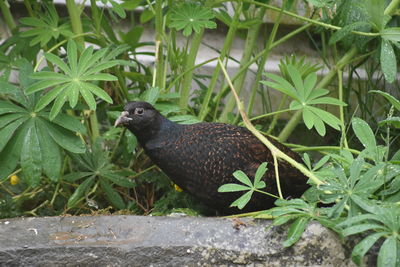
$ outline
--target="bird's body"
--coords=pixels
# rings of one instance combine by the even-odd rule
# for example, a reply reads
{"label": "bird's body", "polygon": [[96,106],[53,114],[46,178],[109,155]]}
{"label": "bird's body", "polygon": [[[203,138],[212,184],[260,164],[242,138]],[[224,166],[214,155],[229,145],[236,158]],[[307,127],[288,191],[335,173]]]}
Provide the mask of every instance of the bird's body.
{"label": "bird's body", "polygon": [[[261,163],[268,162],[268,170],[262,179],[267,185],[265,191],[277,195],[277,189],[272,155],[268,148],[251,133],[246,128],[222,123],[199,123],[187,125],[177,124],[168,120],[146,102],[132,102],[127,104],[125,111],[133,114],[136,107],[143,109],[143,114],[148,113],[147,124],[134,122],[135,118],[128,117],[130,122],[122,123],[137,136],[139,142],[151,160],[163,170],[171,180],[185,191],[193,195],[208,206],[225,213],[239,212],[236,208],[229,208],[230,204],[244,192],[219,193],[218,189],[221,185],[229,183],[240,183],[231,175],[237,170],[241,170],[253,180],[256,170]],[[307,178],[298,171],[285,162],[279,162],[279,169],[281,185],[284,196],[299,197],[307,188]],[[275,199],[259,193],[255,193],[244,211],[260,210],[272,207]],[[298,155],[276,141],[270,140],[280,149],[290,156],[298,160]],[[147,115],[136,115],[142,117]]]}

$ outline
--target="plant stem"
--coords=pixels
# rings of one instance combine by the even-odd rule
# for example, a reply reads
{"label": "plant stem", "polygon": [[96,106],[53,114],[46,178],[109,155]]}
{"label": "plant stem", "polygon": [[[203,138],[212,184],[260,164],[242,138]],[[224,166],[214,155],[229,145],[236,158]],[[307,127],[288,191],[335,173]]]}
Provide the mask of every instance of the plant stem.
{"label": "plant stem", "polygon": [[[83,30],[82,26],[81,17],[80,19],[81,12],[76,4],[74,0],[66,0],[66,3],[72,27],[73,32],[78,35],[83,34]],[[84,40],[83,36],[81,36],[76,39],[78,43],[81,47],[82,49],[84,46]]]}
{"label": "plant stem", "polygon": [[189,53],[187,57],[186,62],[184,69],[185,70],[191,70],[186,72],[183,78],[182,87],[181,91],[180,92],[180,99],[179,104],[182,109],[185,109],[188,105],[189,100],[189,96],[191,88],[193,73],[196,57],[198,53],[199,47],[201,43],[204,33],[204,27],[200,32],[195,34],[191,42],[191,45]]}
{"label": "plant stem", "polygon": [[7,0],[0,0],[0,9],[7,25],[11,32],[16,28],[16,25],[13,19],[13,17],[10,11],[10,6]]}
{"label": "plant stem", "polygon": [[[262,20],[265,14],[266,8],[263,7],[259,10],[257,15],[256,15],[255,19],[260,20],[260,23],[249,28],[248,31],[244,47],[244,50],[240,64],[240,68],[241,67],[250,61],[257,40],[259,35],[259,31],[262,23]],[[228,118],[228,114],[231,113],[235,106],[235,98],[231,94],[220,116],[219,121],[226,122]],[[243,87],[247,72],[247,67],[244,72],[240,73],[237,78],[234,82],[234,87],[236,88],[239,95]],[[223,90],[223,88],[220,89]]]}
{"label": "plant stem", "polygon": [[155,19],[156,41],[156,66],[154,76],[155,74],[153,86],[155,86],[161,89],[164,88],[165,81],[164,68],[163,44],[163,39],[162,41],[163,35],[164,25],[163,20],[164,20],[162,12],[162,5],[163,1],[161,0],[156,0],[155,3]]}
{"label": "plant stem", "polygon": [[271,45],[275,39],[276,35],[282,16],[285,4],[286,4],[286,0],[284,0],[282,4],[281,11],[275,23],[274,24],[273,28],[269,37],[262,57],[261,58],[253,85],[253,87],[251,91],[251,95],[247,108],[247,112],[248,116],[251,116],[254,103],[257,92],[258,87],[259,89],[259,84],[262,75],[265,70],[264,68],[269,55],[269,53],[271,50]]}
{"label": "plant stem", "polygon": [[384,12],[384,15],[390,15],[397,10],[398,7],[400,3],[400,0],[392,0],[386,8]]}
{"label": "plant stem", "polygon": [[[322,88],[327,86],[332,80],[336,75],[338,70],[342,70],[344,66],[345,66],[350,62],[351,62],[353,58],[357,53],[357,49],[354,45],[337,63],[319,83],[317,84],[316,88]],[[293,131],[301,119],[302,117],[302,110],[297,110],[281,132],[278,137],[279,142],[285,142],[290,135]]]}
{"label": "plant stem", "polygon": [[221,61],[219,59],[219,64],[232,91],[235,97],[237,103],[238,109],[241,115],[247,129],[251,131],[258,139],[264,143],[271,152],[274,157],[280,158],[284,160],[290,164],[312,180],[317,186],[324,183],[320,180],[310,171],[301,164],[297,162],[293,159],[281,151],[256,129],[249,120],[244,110],[243,104],[240,100],[238,95],[237,95],[234,87]]}
{"label": "plant stem", "polygon": [[[223,60],[226,56],[232,44],[237,28],[239,21],[239,17],[241,13],[242,9],[242,3],[240,2],[237,7],[235,11],[234,15],[227,34],[225,39],[223,47],[220,53],[219,60]],[[207,91],[202,104],[198,117],[200,120],[204,120],[209,110],[209,103],[211,99],[212,92],[213,92],[220,73],[220,66],[221,65],[217,64],[214,71]]]}
{"label": "plant stem", "polygon": [[[341,142],[341,148],[343,143],[345,148],[349,148],[346,136],[346,132],[344,114],[344,107],[341,105],[339,105],[339,109],[341,125],[342,126],[341,133],[342,131]],[[339,100],[343,102],[343,91],[342,70],[338,70],[337,73],[338,77],[339,93]]]}

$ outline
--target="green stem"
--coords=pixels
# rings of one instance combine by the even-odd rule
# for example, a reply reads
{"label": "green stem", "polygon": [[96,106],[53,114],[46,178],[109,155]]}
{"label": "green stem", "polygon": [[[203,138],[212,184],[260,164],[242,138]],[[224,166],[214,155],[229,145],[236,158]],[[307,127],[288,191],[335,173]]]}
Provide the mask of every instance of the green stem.
{"label": "green stem", "polygon": [[[249,28],[244,46],[244,50],[240,64],[240,69],[244,65],[251,60],[251,57],[259,35],[259,31],[261,26],[261,22],[265,14],[266,8],[260,8],[259,12],[254,19],[260,20],[260,23],[254,26]],[[231,94],[220,116],[219,121],[226,122],[228,118],[228,114],[231,113],[235,106],[235,98]],[[236,89],[239,96],[243,87],[247,72],[248,69],[246,67],[245,71],[240,74],[234,82],[234,86]],[[220,89],[223,90],[223,88]]]}
{"label": "green stem", "polygon": [[27,10],[30,17],[35,17],[35,15],[32,8],[31,4],[29,0],[24,0],[24,4]]}
{"label": "green stem", "polygon": [[[342,135],[341,138],[341,148],[343,143],[345,148],[349,148],[346,136],[346,132],[344,114],[344,106],[340,105],[339,108],[340,118],[342,130],[341,128]],[[342,70],[338,70],[337,73],[338,77],[339,93],[339,100],[343,102],[343,83]]]}
{"label": "green stem", "polygon": [[[327,86],[337,74],[338,70],[342,70],[348,63],[352,61],[352,60],[358,52],[356,47],[354,45],[337,63],[324,77],[317,85],[316,88],[323,88]],[[302,117],[302,110],[297,110],[290,120],[288,122],[284,128],[279,135],[278,138],[280,142],[285,142],[300,121]]]}
{"label": "green stem", "polygon": [[[222,60],[225,58],[232,44],[237,28],[239,21],[239,17],[241,13],[242,9],[242,4],[243,3],[239,2],[233,17],[226,37],[224,43],[223,47],[220,53],[219,59]],[[219,76],[220,72],[220,68],[219,64],[217,64],[214,71],[208,88],[201,107],[198,117],[200,120],[204,120],[209,110],[209,103],[211,99],[212,92],[213,92]]]}
{"label": "green stem", "polygon": [[[281,113],[276,113],[273,118],[268,128],[267,133],[270,134],[274,129],[280,117]],[[285,104],[287,99],[287,95],[283,95],[283,97],[281,99],[280,103],[278,107],[278,110],[281,110]],[[286,109],[289,111],[290,111],[290,109]]]}
{"label": "green stem", "polygon": [[[323,146],[307,147],[299,145],[293,144],[289,146],[291,147],[295,147],[290,149],[297,152],[312,151],[320,151],[329,150],[338,151],[343,150],[343,148],[336,146]],[[356,155],[359,155],[361,152],[357,150],[348,148],[344,148],[344,150],[348,151]]]}
{"label": "green stem", "polygon": [[387,7],[384,12],[385,15],[393,15],[391,14],[397,10],[400,3],[400,0],[392,0]]}
{"label": "green stem", "polygon": [[97,116],[96,111],[92,111],[89,119],[90,121],[91,135],[92,141],[96,140],[96,138],[100,136],[99,126]]}
{"label": "green stem", "polygon": [[297,110],[293,115],[279,135],[277,139],[281,142],[285,142],[290,135],[293,131],[301,119],[302,117],[302,110]]}
{"label": "green stem", "polygon": [[257,90],[259,87],[259,83],[263,74],[265,70],[264,68],[269,55],[269,53],[271,50],[271,44],[272,44],[274,40],[282,18],[284,7],[286,3],[286,1],[284,0],[282,4],[281,11],[274,25],[269,38],[268,39],[265,49],[265,52],[261,58],[253,85],[251,92],[251,96],[247,107],[247,112],[248,116],[251,116],[254,103],[257,92]]}
{"label": "green stem", "polygon": [[16,28],[16,25],[13,19],[13,17],[10,11],[10,6],[7,0],[0,0],[0,8],[5,21],[9,29],[12,31]]}
{"label": "green stem", "polygon": [[165,81],[164,68],[163,45],[163,39],[162,41],[163,35],[164,26],[163,19],[164,21],[163,14],[162,5],[163,1],[161,0],[156,0],[155,3],[155,19],[156,41],[156,64],[155,71],[154,76],[155,74],[153,85],[159,88],[164,88]]}
{"label": "green stem", "polygon": [[[76,4],[74,0],[66,0],[66,3],[72,27],[74,34],[79,35],[83,34],[83,30],[82,26],[81,17],[80,19],[81,11]],[[76,40],[83,49],[84,45],[84,40],[83,36],[79,36]]]}
{"label": "green stem", "polygon": [[204,31],[204,27],[200,32],[195,34],[191,42],[191,45],[184,69],[185,70],[191,70],[186,72],[183,78],[182,87],[180,95],[180,99],[179,104],[182,109],[185,109],[188,105],[189,100],[189,96],[191,88],[193,73],[196,57],[203,37]]}

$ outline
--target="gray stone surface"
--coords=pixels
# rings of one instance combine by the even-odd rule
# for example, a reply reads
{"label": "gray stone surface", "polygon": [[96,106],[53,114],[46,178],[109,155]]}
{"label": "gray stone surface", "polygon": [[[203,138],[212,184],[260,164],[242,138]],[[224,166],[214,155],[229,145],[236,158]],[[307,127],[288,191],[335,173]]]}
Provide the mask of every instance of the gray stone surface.
{"label": "gray stone surface", "polygon": [[237,225],[233,219],[184,217],[180,218],[165,217],[117,216],[88,216],[80,217],[19,218],[0,221],[0,266],[7,266],[348,266],[349,262],[346,258],[344,249],[335,234],[315,223],[310,224],[299,243],[290,248],[283,248],[281,244],[285,234],[284,228],[271,227],[268,221],[240,219],[246,225]]}

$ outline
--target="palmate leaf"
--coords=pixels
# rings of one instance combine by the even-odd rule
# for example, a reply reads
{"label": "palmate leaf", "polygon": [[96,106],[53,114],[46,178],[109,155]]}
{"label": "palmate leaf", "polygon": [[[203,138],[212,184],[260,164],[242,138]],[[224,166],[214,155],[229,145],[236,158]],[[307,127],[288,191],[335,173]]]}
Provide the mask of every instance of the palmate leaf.
{"label": "palmate leaf", "polygon": [[211,8],[195,3],[186,2],[180,5],[179,5],[172,9],[171,20],[169,27],[174,28],[178,30],[183,30],[183,35],[187,36],[191,35],[194,30],[197,34],[204,28],[212,29],[216,28],[216,23],[211,20],[215,17]]}
{"label": "palmate leaf", "polygon": [[21,33],[21,37],[33,37],[33,38],[28,45],[33,46],[40,43],[40,46],[44,46],[52,39],[57,40],[61,34],[62,36],[69,37],[73,35],[67,22],[59,26],[59,18],[56,10],[54,5],[45,5],[46,11],[42,14],[40,14],[40,18],[29,17],[21,18],[20,21],[23,25],[34,28],[28,30]]}
{"label": "palmate leaf", "polygon": [[81,153],[85,151],[85,147],[76,132],[84,133],[84,126],[76,119],[65,114],[61,114],[55,118],[54,122],[49,121],[49,110],[45,108],[39,111],[34,109],[38,99],[38,93],[34,93],[29,96],[24,95],[25,86],[30,86],[31,80],[27,77],[32,74],[32,66],[26,61],[20,63],[20,76],[23,76],[24,81],[18,89],[21,93],[21,99],[22,103],[18,103],[19,98],[13,99],[14,102],[0,101],[0,179],[6,178],[20,163],[24,178],[29,185],[34,186],[39,185],[41,177],[45,175],[54,181],[58,181],[61,170],[62,159],[61,148],[72,151],[76,153]]}
{"label": "palmate leaf", "polygon": [[239,209],[243,209],[245,205],[249,202],[254,191],[267,187],[266,186],[265,182],[261,180],[267,170],[267,162],[263,162],[265,163],[260,164],[256,172],[254,179],[254,185],[251,181],[247,175],[243,171],[239,170],[235,171],[233,175],[237,180],[244,184],[238,184],[230,183],[222,185],[218,188],[218,192],[224,193],[231,192],[248,191],[241,196],[233,202],[230,206],[233,207],[238,207]]}
{"label": "palmate leaf", "polygon": [[341,122],[338,118],[315,105],[332,105],[345,106],[346,104],[339,100],[334,98],[325,96],[330,92],[328,90],[320,88],[315,88],[317,80],[316,69],[312,70],[308,69],[307,75],[302,75],[298,68],[304,66],[301,64],[294,65],[288,62],[290,64],[284,64],[283,61],[280,65],[281,70],[284,72],[283,75],[287,76],[287,80],[274,74],[266,74],[267,77],[273,81],[262,81],[262,83],[287,95],[294,99],[289,105],[291,110],[301,110],[304,123],[308,129],[315,128],[318,133],[323,137],[326,133],[325,123],[337,130],[340,130]]}
{"label": "palmate leaf", "polygon": [[45,54],[46,59],[58,67],[64,73],[55,73],[44,71],[32,74],[30,77],[39,81],[27,88],[27,92],[30,94],[55,86],[44,95],[36,105],[35,111],[38,112],[54,101],[53,105],[50,112],[50,119],[53,120],[59,113],[66,102],[69,102],[70,107],[73,108],[77,105],[81,95],[91,110],[95,110],[97,105],[94,95],[109,103],[112,103],[112,99],[104,90],[97,86],[94,82],[101,81],[117,81],[116,77],[107,73],[97,73],[118,65],[120,61],[104,59],[108,50],[107,48],[101,49],[93,54],[93,47],[88,47],[82,52],[80,58],[78,55],[77,47],[74,41],[70,40],[67,45],[67,53],[68,65],[59,57],[50,53]]}

